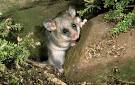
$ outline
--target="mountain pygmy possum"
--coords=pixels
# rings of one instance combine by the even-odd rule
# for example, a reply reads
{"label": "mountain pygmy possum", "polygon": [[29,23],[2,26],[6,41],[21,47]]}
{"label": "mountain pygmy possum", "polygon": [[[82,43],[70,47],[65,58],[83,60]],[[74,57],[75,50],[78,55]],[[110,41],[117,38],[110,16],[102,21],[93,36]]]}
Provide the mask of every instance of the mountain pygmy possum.
{"label": "mountain pygmy possum", "polygon": [[76,12],[74,8],[73,7],[69,7],[69,9],[65,12],[55,18],[51,20],[45,21],[43,23],[44,27],[47,31],[46,34],[47,32],[48,44],[47,42],[48,54],[48,60],[49,64],[50,64],[61,73],[63,72],[63,70],[62,66],[64,63],[65,57],[65,53],[68,48],[75,45],[76,40],[79,38],[80,32],[80,28],[82,28],[82,27],[87,21],[86,19],[82,20],[80,19],[82,18],[76,17]]}

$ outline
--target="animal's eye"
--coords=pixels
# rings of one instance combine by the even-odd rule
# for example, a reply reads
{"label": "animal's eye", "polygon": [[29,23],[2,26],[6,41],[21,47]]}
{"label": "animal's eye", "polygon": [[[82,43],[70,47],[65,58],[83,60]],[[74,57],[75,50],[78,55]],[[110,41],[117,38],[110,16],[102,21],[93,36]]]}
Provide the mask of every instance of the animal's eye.
{"label": "animal's eye", "polygon": [[75,28],[76,28],[76,24],[72,24],[72,27]]}
{"label": "animal's eye", "polygon": [[64,34],[68,34],[69,32],[69,30],[64,28],[62,31]]}

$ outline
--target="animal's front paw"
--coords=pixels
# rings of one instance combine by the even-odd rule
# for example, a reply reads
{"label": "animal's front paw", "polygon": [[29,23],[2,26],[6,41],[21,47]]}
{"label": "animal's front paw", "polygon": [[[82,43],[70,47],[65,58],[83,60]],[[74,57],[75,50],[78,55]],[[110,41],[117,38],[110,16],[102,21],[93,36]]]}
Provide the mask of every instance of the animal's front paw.
{"label": "animal's front paw", "polygon": [[71,46],[75,46],[76,45],[76,41],[74,40],[75,41],[71,41]]}
{"label": "animal's front paw", "polygon": [[71,43],[71,46],[75,46],[77,44],[75,43]]}
{"label": "animal's front paw", "polygon": [[87,21],[87,19],[84,19],[83,21],[84,25]]}
{"label": "animal's front paw", "polygon": [[82,27],[87,21],[87,19],[85,19],[80,23],[81,29]]}

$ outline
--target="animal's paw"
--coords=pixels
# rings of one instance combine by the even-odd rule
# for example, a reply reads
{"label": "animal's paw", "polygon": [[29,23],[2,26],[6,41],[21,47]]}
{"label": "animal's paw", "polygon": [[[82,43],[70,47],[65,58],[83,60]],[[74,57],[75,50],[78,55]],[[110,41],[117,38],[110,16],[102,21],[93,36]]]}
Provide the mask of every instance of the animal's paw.
{"label": "animal's paw", "polygon": [[59,76],[62,75],[63,75],[64,71],[64,69],[62,68],[55,68],[55,69],[54,73]]}
{"label": "animal's paw", "polygon": [[64,71],[64,69],[62,68],[60,68],[58,69],[59,73],[63,73]]}
{"label": "animal's paw", "polygon": [[87,21],[87,19],[84,19],[80,24],[81,28]]}
{"label": "animal's paw", "polygon": [[61,66],[63,65],[58,65],[60,66],[55,67],[55,72],[58,73],[62,74],[64,71],[63,67]]}
{"label": "animal's paw", "polygon": [[86,23],[87,21],[87,19],[84,19],[83,22]]}
{"label": "animal's paw", "polygon": [[75,43],[71,43],[71,46],[75,46],[77,44]]}
{"label": "animal's paw", "polygon": [[75,46],[76,45],[76,41],[74,40],[75,41],[71,41],[71,46]]}

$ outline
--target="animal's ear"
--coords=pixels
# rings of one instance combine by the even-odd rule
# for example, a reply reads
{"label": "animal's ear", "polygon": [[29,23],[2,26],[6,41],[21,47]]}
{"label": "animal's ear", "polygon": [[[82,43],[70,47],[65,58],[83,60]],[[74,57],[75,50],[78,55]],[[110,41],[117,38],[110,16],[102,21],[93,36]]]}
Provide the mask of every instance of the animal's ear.
{"label": "animal's ear", "polygon": [[69,9],[67,11],[72,18],[74,18],[76,15],[76,10],[73,8],[75,7],[69,6]]}
{"label": "animal's ear", "polygon": [[43,22],[43,26],[49,31],[53,31],[56,30],[56,25],[55,21],[51,20],[47,21],[49,22]]}

